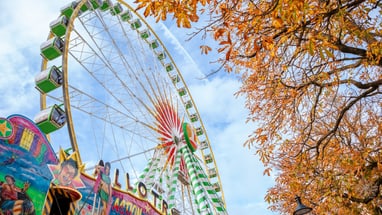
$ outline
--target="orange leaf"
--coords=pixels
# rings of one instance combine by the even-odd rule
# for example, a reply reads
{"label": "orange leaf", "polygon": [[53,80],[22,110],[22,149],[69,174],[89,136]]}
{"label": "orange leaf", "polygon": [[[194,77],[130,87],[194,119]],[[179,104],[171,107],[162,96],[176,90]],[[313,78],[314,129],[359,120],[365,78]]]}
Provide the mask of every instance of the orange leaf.
{"label": "orange leaf", "polygon": [[226,29],[222,28],[218,28],[220,29],[215,30],[214,37],[215,40],[219,40],[217,39],[220,38],[226,31]]}
{"label": "orange leaf", "polygon": [[200,47],[202,55],[203,54],[208,54],[208,52],[212,50],[211,47],[205,45],[201,45]]}
{"label": "orange leaf", "polygon": [[272,170],[271,168],[267,168],[263,171],[263,175],[265,175],[270,176],[270,174]]}

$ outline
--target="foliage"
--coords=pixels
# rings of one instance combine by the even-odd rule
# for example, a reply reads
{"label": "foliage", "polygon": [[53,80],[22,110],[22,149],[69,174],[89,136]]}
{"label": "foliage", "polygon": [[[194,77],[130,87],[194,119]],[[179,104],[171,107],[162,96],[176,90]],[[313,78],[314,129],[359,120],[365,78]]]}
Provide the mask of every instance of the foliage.
{"label": "foliage", "polygon": [[[211,1],[171,1],[173,9],[166,5],[167,1],[137,0],[138,8],[147,7],[145,14],[163,18],[163,13],[173,13],[179,27],[190,27],[185,20],[197,21],[197,6],[210,4],[210,12],[217,15],[204,30],[213,32],[213,38],[221,44],[218,51],[225,54],[220,61],[228,73],[233,71],[242,73],[243,86],[237,94],[247,97],[246,106],[250,111],[248,121],[252,121],[260,125],[247,140],[244,146],[255,147],[260,158],[266,168],[264,173],[269,175],[273,169],[276,175],[276,185],[269,190],[265,198],[270,204],[270,208],[281,213],[289,214],[295,209],[294,196],[299,194],[305,204],[311,206],[316,214],[382,214],[382,86],[382,2],[378,0],[314,0],[310,1],[298,0],[249,0],[241,1],[233,0]],[[201,45],[203,54],[211,49]]]}

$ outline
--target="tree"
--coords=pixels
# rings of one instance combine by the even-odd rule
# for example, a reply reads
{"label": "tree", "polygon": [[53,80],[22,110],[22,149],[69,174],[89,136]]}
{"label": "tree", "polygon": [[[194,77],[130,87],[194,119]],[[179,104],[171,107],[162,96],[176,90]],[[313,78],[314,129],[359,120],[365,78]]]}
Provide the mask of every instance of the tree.
{"label": "tree", "polygon": [[[270,203],[271,210],[289,215],[295,208],[294,195],[302,195],[305,203],[310,205],[316,214],[382,214],[382,41],[382,0],[314,0],[310,1],[298,0],[289,1],[283,0],[246,0],[242,1],[232,0],[213,1],[209,0],[169,1],[137,0],[138,9],[145,8],[145,15],[155,16],[158,20],[167,18],[164,14],[172,14],[177,21],[179,27],[191,27],[191,22],[197,21],[199,13],[206,11],[216,15],[203,30],[212,33],[213,38],[220,43],[219,52],[224,53],[224,57],[219,61],[227,72],[237,72],[242,74],[242,86],[236,96],[246,96],[246,107],[251,111],[248,120],[259,124],[244,145],[256,148],[256,152],[266,167],[264,173],[269,175],[274,170],[276,177],[276,185],[268,190],[265,200]],[[211,48],[201,45],[202,51],[207,52]]]}

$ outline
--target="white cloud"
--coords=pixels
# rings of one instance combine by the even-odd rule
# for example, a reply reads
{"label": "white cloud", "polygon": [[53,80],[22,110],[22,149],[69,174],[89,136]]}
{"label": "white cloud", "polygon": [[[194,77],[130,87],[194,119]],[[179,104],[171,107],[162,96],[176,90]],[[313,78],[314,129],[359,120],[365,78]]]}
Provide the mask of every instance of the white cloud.
{"label": "white cloud", "polygon": [[267,189],[272,185],[272,178],[267,176],[263,176],[263,166],[251,150],[243,147],[243,144],[252,130],[252,126],[245,123],[247,112],[244,108],[242,98],[236,98],[233,95],[241,84],[234,79],[227,77],[223,78],[214,78],[206,84],[200,85],[193,85],[191,90],[194,96],[207,131],[213,148],[223,186],[228,209],[231,214],[265,214],[270,213],[267,209],[267,205],[263,199]]}
{"label": "white cloud", "polygon": [[[0,25],[0,35],[2,35],[0,42],[0,69],[1,73],[0,84],[0,90],[3,102],[0,107],[0,112],[5,115],[16,113],[24,114],[33,117],[33,108],[31,104],[39,104],[38,92],[34,88],[34,75],[38,73],[40,68],[40,62],[36,60],[39,56],[39,45],[48,36],[49,30],[49,23],[47,23],[47,17],[52,17],[56,12],[49,8],[53,3],[48,4],[47,1],[1,1],[0,6],[2,9]],[[31,56],[37,56],[32,59]]]}

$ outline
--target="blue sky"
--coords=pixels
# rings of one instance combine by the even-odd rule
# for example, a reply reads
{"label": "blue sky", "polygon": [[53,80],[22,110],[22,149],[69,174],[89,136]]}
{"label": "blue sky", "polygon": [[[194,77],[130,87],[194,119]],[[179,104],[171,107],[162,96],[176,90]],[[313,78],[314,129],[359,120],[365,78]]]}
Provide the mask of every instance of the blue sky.
{"label": "blue sky", "polygon": [[[204,79],[203,77],[220,66],[209,62],[216,60],[216,55],[201,55],[199,46],[203,43],[198,36],[191,40],[187,40],[192,30],[179,29],[170,21],[151,25],[165,44],[179,67],[201,115],[211,143],[219,170],[229,214],[254,214],[267,215],[272,213],[266,209],[268,205],[263,200],[267,188],[273,185],[272,177],[263,176],[263,166],[258,160],[253,151],[243,147],[244,142],[253,129],[255,125],[245,123],[247,112],[244,108],[244,98],[236,98],[233,94],[241,87],[237,77],[222,72]],[[39,72],[41,64],[40,50],[40,44],[48,37],[49,23],[57,17],[61,7],[70,2],[66,0],[36,0],[32,1],[20,0],[13,1],[1,1],[0,5],[2,9],[0,16],[0,69],[1,73],[0,84],[0,91],[2,98],[0,105],[0,116],[4,117],[15,113],[22,114],[32,119],[39,112],[39,93],[34,87],[34,76]]]}

